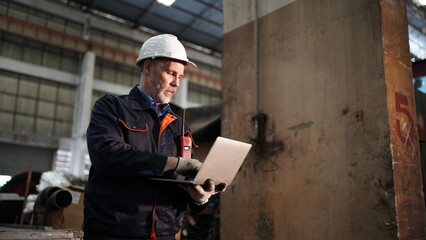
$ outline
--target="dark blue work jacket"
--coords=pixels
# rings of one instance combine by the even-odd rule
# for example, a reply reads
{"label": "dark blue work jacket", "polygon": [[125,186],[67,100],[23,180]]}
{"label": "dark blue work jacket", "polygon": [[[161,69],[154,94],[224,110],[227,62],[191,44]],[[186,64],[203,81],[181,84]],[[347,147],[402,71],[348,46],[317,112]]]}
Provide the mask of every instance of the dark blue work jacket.
{"label": "dark blue work jacket", "polygon": [[106,95],[97,101],[92,112],[91,120],[87,132],[87,138],[88,148],[92,164],[90,171],[88,183],[85,188],[84,215],[85,213],[84,230],[88,236],[107,236],[112,239],[148,239],[154,230],[157,237],[166,236],[172,236],[178,232],[182,225],[181,219],[188,205],[197,212],[197,206],[192,204],[188,195],[185,191],[173,184],[152,181],[146,176],[153,175],[169,178],[184,178],[177,175],[173,171],[163,172],[168,156],[178,156],[179,137],[182,133],[182,119],[170,110],[166,114],[160,121],[155,111],[150,107],[135,86],[128,95],[118,96]]}

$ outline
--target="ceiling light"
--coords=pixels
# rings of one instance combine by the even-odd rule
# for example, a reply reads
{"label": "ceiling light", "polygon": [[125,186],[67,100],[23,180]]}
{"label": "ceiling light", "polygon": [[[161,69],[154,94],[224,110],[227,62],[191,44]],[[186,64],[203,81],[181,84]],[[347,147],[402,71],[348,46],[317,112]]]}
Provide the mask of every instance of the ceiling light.
{"label": "ceiling light", "polygon": [[174,0],[157,0],[157,2],[164,5],[169,7],[170,6],[176,1]]}
{"label": "ceiling light", "polygon": [[423,6],[426,6],[426,0],[415,0],[415,3],[416,1],[419,5]]}

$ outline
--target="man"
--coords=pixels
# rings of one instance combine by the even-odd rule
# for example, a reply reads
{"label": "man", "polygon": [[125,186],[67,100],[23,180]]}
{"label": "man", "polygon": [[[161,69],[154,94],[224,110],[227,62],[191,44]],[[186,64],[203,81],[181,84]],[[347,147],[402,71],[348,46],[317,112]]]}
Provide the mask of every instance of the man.
{"label": "man", "polygon": [[[194,63],[188,60],[184,47],[174,35],[162,34],[148,39],[141,47],[136,64],[142,70],[140,85],[133,88],[128,95],[118,96],[107,95],[99,99],[95,104],[87,132],[87,142],[92,165],[85,191],[84,211],[85,217],[84,225],[85,239],[157,239],[172,240],[182,227],[181,219],[188,206],[194,214],[204,209],[211,195],[216,194],[214,182],[208,181],[205,185],[181,186],[172,183],[150,180],[152,176],[176,179],[191,177],[200,169],[202,163],[195,159],[178,158],[180,142],[179,137],[182,133],[182,118],[174,113],[170,108],[169,103],[176,91],[184,74],[185,67],[197,67]],[[190,130],[185,124],[185,132]]]}

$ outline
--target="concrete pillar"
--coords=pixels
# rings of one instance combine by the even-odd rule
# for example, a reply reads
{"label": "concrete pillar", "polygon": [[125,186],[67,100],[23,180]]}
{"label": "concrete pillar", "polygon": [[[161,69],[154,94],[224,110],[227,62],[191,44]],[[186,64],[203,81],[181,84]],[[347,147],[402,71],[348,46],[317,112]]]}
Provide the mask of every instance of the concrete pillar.
{"label": "concrete pillar", "polygon": [[94,77],[95,59],[95,52],[86,52],[83,57],[80,68],[80,72],[78,77],[76,89],[76,94],[73,125],[71,150],[72,154],[72,175],[79,177],[84,175],[84,162],[87,151],[86,137],[85,133],[90,120],[92,97],[92,93]]}
{"label": "concrete pillar", "polygon": [[[425,239],[425,213],[417,138],[412,84],[409,61],[407,27],[404,0],[314,0],[282,1],[230,0],[224,2],[224,47],[222,69],[223,90],[222,135],[239,140],[254,139],[257,145],[246,160],[233,183],[221,197],[221,239],[292,239],[296,240],[317,239]],[[267,121],[253,121],[260,118],[259,112],[265,114]]]}

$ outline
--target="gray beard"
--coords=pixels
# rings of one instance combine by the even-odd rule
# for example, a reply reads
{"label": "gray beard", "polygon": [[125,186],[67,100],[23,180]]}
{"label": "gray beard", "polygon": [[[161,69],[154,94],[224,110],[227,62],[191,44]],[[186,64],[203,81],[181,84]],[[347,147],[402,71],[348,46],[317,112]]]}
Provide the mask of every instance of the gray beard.
{"label": "gray beard", "polygon": [[158,103],[156,104],[166,104],[170,102],[171,100],[171,98],[168,98],[162,94],[167,88],[161,89],[155,89],[153,86],[152,89],[153,94],[152,98]]}

